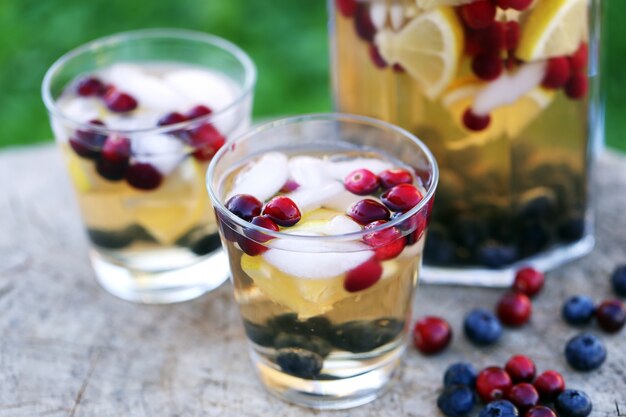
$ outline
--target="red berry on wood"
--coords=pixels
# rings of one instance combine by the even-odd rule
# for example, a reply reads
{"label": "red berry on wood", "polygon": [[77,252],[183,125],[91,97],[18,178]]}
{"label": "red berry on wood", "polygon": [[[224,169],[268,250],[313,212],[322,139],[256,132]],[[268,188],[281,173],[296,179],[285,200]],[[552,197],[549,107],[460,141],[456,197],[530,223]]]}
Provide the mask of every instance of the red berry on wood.
{"label": "red berry on wood", "polygon": [[619,300],[606,300],[597,307],[595,311],[595,316],[599,327],[604,331],[610,333],[615,333],[621,330],[624,326],[626,322],[626,306]]}
{"label": "red berry on wood", "polygon": [[476,387],[478,394],[483,401],[487,403],[504,397],[512,386],[512,381],[509,375],[505,371],[504,369],[497,367],[488,367],[480,372],[476,380]]}
{"label": "red berry on wood", "polygon": [[511,378],[513,382],[517,383],[524,382],[532,382],[535,376],[536,372],[536,367],[534,363],[531,359],[526,356],[522,355],[515,355],[508,360],[505,366],[505,369]]}
{"label": "red berry on wood", "polygon": [[524,414],[524,417],[557,417],[557,416],[553,410],[545,406],[535,406],[530,409]]}
{"label": "red berry on wood", "polygon": [[542,401],[553,401],[565,388],[565,383],[561,374],[553,370],[548,370],[539,375],[536,379],[533,384],[539,394]]}
{"label": "red berry on wood", "polygon": [[532,311],[532,306],[529,298],[525,294],[519,293],[506,293],[500,300],[496,308],[498,317],[503,324],[513,327],[517,327],[527,323],[530,318]]}
{"label": "red berry on wood", "polygon": [[512,288],[515,292],[519,292],[525,294],[529,297],[532,297],[539,293],[543,287],[545,281],[544,274],[534,268],[526,267],[517,271]]}
{"label": "red berry on wood", "polygon": [[513,403],[522,414],[531,408],[538,404],[539,399],[539,395],[533,385],[524,382],[514,385],[508,392],[506,397]]}
{"label": "red berry on wood", "polygon": [[415,323],[413,334],[413,341],[416,348],[424,354],[429,355],[441,352],[443,350],[448,346],[452,338],[452,330],[447,321],[439,317],[430,316],[426,316]]}

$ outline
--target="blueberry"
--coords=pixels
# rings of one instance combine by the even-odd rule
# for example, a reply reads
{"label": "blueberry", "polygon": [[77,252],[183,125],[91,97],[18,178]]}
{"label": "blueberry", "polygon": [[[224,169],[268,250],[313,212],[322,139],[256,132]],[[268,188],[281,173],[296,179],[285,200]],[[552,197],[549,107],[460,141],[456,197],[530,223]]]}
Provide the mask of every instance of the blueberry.
{"label": "blueberry", "polygon": [[619,296],[626,297],[626,265],[623,265],[616,268],[613,273],[611,279],[612,287],[614,292]]}
{"label": "blueberry", "polygon": [[510,264],[516,260],[518,256],[518,250],[512,246],[500,244],[494,241],[488,241],[479,248],[476,257],[478,262],[490,268],[500,268]]}
{"label": "blueberry", "polygon": [[276,335],[274,331],[270,327],[255,323],[244,319],[243,322],[245,331],[249,339],[258,345],[266,347],[271,347],[274,343],[274,339]]}
{"label": "blueberry", "polygon": [[476,345],[490,345],[496,343],[499,339],[502,333],[502,327],[500,322],[494,314],[487,310],[483,309],[474,309],[466,317],[464,321],[464,331],[467,338]]}
{"label": "blueberry", "polygon": [[92,243],[97,246],[107,249],[121,249],[130,245],[135,241],[149,241],[154,242],[154,240],[144,228],[138,225],[132,225],[123,229],[112,231],[106,231],[95,229],[87,229],[87,233]]}
{"label": "blueberry", "polygon": [[275,317],[268,321],[268,325],[273,328],[278,332],[282,332],[305,335],[306,336],[313,335],[326,338],[332,326],[330,321],[326,317],[320,316],[312,317],[304,321],[299,320],[295,313],[288,313]]}
{"label": "blueberry", "polygon": [[475,398],[472,389],[466,386],[457,385],[455,386],[446,387],[442,393],[439,396],[437,400],[437,406],[442,412],[444,414],[449,417],[461,417],[470,413],[475,403]]}
{"label": "blueberry", "polygon": [[469,363],[460,362],[452,365],[447,368],[444,375],[444,386],[448,387],[456,385],[461,385],[474,388],[477,375],[477,370]]}
{"label": "blueberry", "polygon": [[595,309],[594,302],[590,297],[582,295],[576,295],[567,299],[563,305],[562,310],[562,318],[568,323],[572,325],[581,325],[588,324],[593,317]]}
{"label": "blueberry", "polygon": [[306,336],[298,334],[291,334],[282,332],[278,334],[274,340],[274,346],[276,349],[287,348],[301,348],[316,353],[322,357],[326,357],[330,352],[332,348],[330,344],[322,338],[315,336]]}
{"label": "blueberry", "polygon": [[479,417],[516,417],[520,414],[517,409],[510,401],[506,400],[497,400],[491,402],[479,412]]}
{"label": "blueberry", "polygon": [[582,238],[584,234],[585,230],[585,223],[584,218],[580,215],[570,215],[558,225],[558,234],[561,239],[566,242],[574,242]]}
{"label": "blueberry", "polygon": [[567,342],[565,349],[565,355],[568,362],[572,368],[581,371],[588,371],[593,370],[601,366],[606,359],[607,353],[606,349],[602,341],[597,337],[589,333],[583,333],[574,337]]}
{"label": "blueberry", "polygon": [[313,379],[320,374],[323,364],[323,360],[321,356],[316,353],[300,348],[285,348],[277,350],[277,355],[276,362],[285,373],[307,379]]}
{"label": "blueberry", "polygon": [[592,412],[592,404],[590,398],[584,392],[571,389],[565,389],[557,398],[554,404],[559,417],[586,417]]}
{"label": "blueberry", "polygon": [[391,318],[389,319],[385,318],[371,321],[351,321],[335,326],[332,330],[330,338],[334,346],[340,349],[355,353],[359,353],[368,352],[390,342],[400,334],[404,326],[402,321]]}

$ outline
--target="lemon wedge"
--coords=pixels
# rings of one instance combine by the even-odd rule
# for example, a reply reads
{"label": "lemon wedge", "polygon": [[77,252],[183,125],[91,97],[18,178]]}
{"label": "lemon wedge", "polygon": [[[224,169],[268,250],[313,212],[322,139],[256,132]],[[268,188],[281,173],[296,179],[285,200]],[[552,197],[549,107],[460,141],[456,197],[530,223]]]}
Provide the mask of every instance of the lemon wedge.
{"label": "lemon wedge", "polygon": [[80,192],[85,192],[89,191],[92,187],[91,182],[87,173],[88,167],[83,165],[83,163],[78,156],[76,156],[73,152],[69,151],[66,154],[67,166],[70,178],[72,182],[76,189]]}
{"label": "lemon wedge", "polygon": [[516,52],[517,57],[526,61],[532,61],[571,54],[576,51],[582,41],[587,39],[587,28],[588,0],[542,0],[530,13],[527,20],[523,25],[520,43]]}
{"label": "lemon wedge", "polygon": [[463,31],[459,19],[451,7],[439,7],[435,9],[419,15],[413,19],[402,29],[396,33],[389,30],[382,30],[376,36],[375,41],[380,53],[389,64],[400,64],[419,83],[427,97],[433,99],[439,96],[454,78],[458,68],[463,45]]}
{"label": "lemon wedge", "polygon": [[206,213],[210,211],[210,206],[207,195],[204,189],[204,172],[200,163],[190,157],[173,172],[168,175],[162,185],[155,190],[147,192],[130,190],[124,201],[125,206],[136,222],[143,227],[162,244],[171,244],[193,227],[199,224]]}

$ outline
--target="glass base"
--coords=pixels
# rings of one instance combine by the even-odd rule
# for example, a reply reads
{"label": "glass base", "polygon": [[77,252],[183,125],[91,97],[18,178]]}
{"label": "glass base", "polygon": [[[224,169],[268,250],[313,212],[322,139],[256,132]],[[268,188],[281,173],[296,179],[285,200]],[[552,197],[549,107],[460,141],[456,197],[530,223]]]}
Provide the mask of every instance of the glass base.
{"label": "glass base", "polygon": [[134,269],[130,269],[109,261],[95,250],[90,250],[90,257],[98,281],[102,287],[112,294],[127,301],[150,304],[163,304],[179,302],[190,300],[216,288],[228,278],[230,273],[227,256],[221,248],[199,261],[188,266],[164,271],[142,271]]}
{"label": "glass base", "polygon": [[595,244],[595,239],[591,234],[574,243],[569,245],[556,247],[540,254],[520,261],[507,268],[499,269],[473,268],[452,268],[424,265],[420,273],[420,282],[430,284],[460,285],[494,287],[509,287],[513,282],[516,271],[523,267],[532,267],[540,271],[545,272],[577,258],[581,257],[591,252]]}
{"label": "glass base", "polygon": [[[286,374],[268,363],[257,353],[251,348],[252,360],[256,367],[259,376],[268,391],[279,398],[299,406],[322,410],[338,410],[356,407],[371,402],[389,389],[393,382],[400,374],[400,361],[406,347],[404,343],[389,351],[366,362],[363,372],[357,375],[340,378],[310,380]],[[349,367],[354,366],[354,361],[346,361],[345,366]],[[335,366],[342,367],[342,362],[335,361]],[[330,370],[335,374],[340,373],[339,370]]]}

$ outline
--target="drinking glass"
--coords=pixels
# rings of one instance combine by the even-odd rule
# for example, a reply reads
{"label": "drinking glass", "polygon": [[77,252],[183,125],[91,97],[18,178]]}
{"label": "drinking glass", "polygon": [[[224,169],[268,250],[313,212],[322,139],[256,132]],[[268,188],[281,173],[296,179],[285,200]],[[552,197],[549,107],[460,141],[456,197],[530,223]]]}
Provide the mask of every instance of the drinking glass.
{"label": "drinking glass", "polygon": [[[168,303],[192,299],[220,285],[228,276],[228,263],[220,244],[215,217],[204,188],[206,167],[222,143],[249,127],[256,71],[251,59],[237,46],[216,36],[192,31],[168,29],[151,29],[118,34],[90,42],[64,55],[51,66],[44,78],[42,92],[58,147],[66,164],[90,243],[90,258],[99,283],[112,294],[127,300],[146,303]],[[134,101],[135,107],[123,108]]]}
{"label": "drinking glass", "polygon": [[[321,114],[294,117],[263,124],[239,137],[220,151],[210,164],[207,176],[207,188],[217,215],[222,241],[229,258],[235,295],[248,339],[253,364],[265,388],[271,393],[296,404],[319,409],[341,409],[363,404],[376,398],[399,372],[399,363],[405,348],[411,316],[411,305],[418,281],[425,231],[438,178],[436,162],[427,147],[409,132],[384,122],[364,117],[338,114]],[[339,175],[330,185],[315,183],[317,177],[327,171],[311,173],[319,155],[326,161],[350,162],[353,155],[380,157],[410,170],[423,194],[421,201],[410,210],[400,213],[375,228],[357,228],[347,233],[327,232],[335,224],[348,222],[345,209],[335,208],[346,191]],[[302,218],[294,227],[272,231],[240,218],[228,209],[232,188],[243,185],[236,173],[251,173],[246,180],[257,181],[259,188],[266,188],[267,180],[283,169],[280,163],[266,163],[263,171],[246,165],[267,155],[279,162],[278,154],[291,155],[290,166],[295,169],[296,159],[312,175],[310,184],[299,188],[290,195],[300,203],[315,201],[323,208],[302,212]],[[370,262],[377,265],[380,280],[358,288],[347,284],[349,279],[367,279]],[[364,245],[369,233],[388,234],[394,237],[380,247]],[[380,258],[377,250],[399,242],[402,251]],[[324,197],[329,188],[338,187],[338,194]],[[254,194],[255,184],[244,185]]]}

